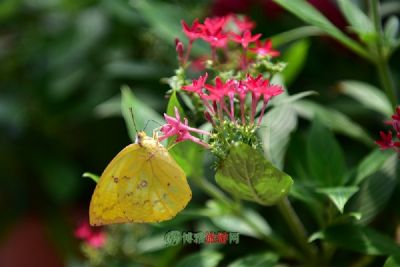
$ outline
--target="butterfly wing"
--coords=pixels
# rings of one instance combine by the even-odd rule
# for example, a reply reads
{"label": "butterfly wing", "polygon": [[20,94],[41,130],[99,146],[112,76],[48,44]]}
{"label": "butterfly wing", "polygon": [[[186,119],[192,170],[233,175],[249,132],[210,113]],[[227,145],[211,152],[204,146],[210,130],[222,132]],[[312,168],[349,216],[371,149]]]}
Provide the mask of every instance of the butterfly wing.
{"label": "butterfly wing", "polygon": [[150,151],[144,163],[137,183],[131,183],[127,180],[123,180],[124,186],[120,187],[119,198],[119,202],[124,208],[125,214],[129,221],[138,222],[158,222],[170,219],[172,218],[185,207],[190,200],[192,195],[190,188],[187,182],[185,173],[179,166],[164,147],[153,139],[151,144],[147,143],[144,145],[147,150]]}
{"label": "butterfly wing", "polygon": [[186,177],[183,171],[176,163],[163,146],[153,139],[144,145],[134,144],[128,146],[117,155],[106,168],[99,181],[91,200],[90,209],[90,223],[93,225],[99,225],[115,223],[136,222],[156,222],[170,219],[185,207],[191,198],[191,192],[186,180]]}
{"label": "butterfly wing", "polygon": [[102,225],[106,224],[127,222],[127,218],[123,213],[123,207],[119,204],[118,194],[121,182],[122,179],[126,179],[126,174],[128,173],[132,176],[137,176],[142,169],[145,158],[145,153],[138,144],[131,144],[118,153],[112,161],[107,166],[100,178],[91,199],[89,211],[90,225]]}

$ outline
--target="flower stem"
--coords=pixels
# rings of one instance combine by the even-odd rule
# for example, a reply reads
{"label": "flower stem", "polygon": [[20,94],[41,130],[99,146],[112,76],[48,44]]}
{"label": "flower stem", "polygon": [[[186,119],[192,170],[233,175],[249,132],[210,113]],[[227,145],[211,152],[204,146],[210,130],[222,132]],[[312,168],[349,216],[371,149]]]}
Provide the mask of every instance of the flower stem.
{"label": "flower stem", "polygon": [[316,249],[313,245],[308,242],[306,229],[300,220],[293,208],[287,197],[286,197],[277,203],[277,207],[284,218],[290,229],[294,235],[298,243],[307,254],[309,262],[315,264],[317,260],[316,257]]}
{"label": "flower stem", "polygon": [[374,24],[376,34],[377,32],[376,44],[376,48],[377,52],[375,60],[375,64],[378,70],[379,75],[381,82],[386,94],[390,101],[393,109],[395,109],[397,104],[397,100],[395,88],[393,81],[391,77],[390,70],[388,64],[387,59],[384,54],[383,47],[383,35],[380,16],[379,15],[379,4],[378,0],[369,0],[369,5],[371,10],[371,14]]}

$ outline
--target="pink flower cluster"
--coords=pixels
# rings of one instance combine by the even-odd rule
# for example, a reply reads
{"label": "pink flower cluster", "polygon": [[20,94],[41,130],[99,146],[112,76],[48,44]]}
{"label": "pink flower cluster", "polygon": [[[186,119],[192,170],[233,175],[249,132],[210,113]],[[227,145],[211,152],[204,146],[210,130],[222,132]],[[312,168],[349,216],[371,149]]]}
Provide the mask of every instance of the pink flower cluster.
{"label": "pink flower cluster", "polygon": [[183,90],[198,94],[207,109],[206,116],[209,120],[213,117],[217,117],[220,121],[224,121],[224,113],[226,113],[232,122],[237,123],[235,116],[235,96],[239,101],[241,122],[244,126],[246,123],[246,113],[245,109],[246,99],[248,95],[251,95],[251,107],[248,124],[254,125],[254,121],[256,114],[258,104],[262,99],[262,106],[257,125],[259,126],[269,100],[273,97],[282,93],[283,91],[282,87],[278,85],[271,85],[268,79],[264,79],[261,74],[256,77],[247,74],[245,79],[240,81],[232,79],[224,81],[218,76],[215,79],[215,85],[206,84],[208,74],[206,73],[205,75],[201,76],[197,80],[193,80],[192,84],[182,87]]}
{"label": "pink flower cluster", "polygon": [[176,136],[175,143],[178,143],[187,140],[194,142],[203,146],[206,148],[209,148],[209,145],[203,142],[198,138],[191,135],[191,132],[197,133],[199,134],[210,135],[210,133],[199,129],[193,128],[188,125],[188,121],[185,117],[183,122],[181,122],[180,114],[177,108],[175,106],[175,117],[168,116],[167,114],[163,114],[166,121],[166,124],[162,126],[160,130],[163,135],[159,137],[159,141],[162,141],[172,136]]}
{"label": "pink flower cluster", "polygon": [[388,122],[387,123],[392,126],[396,133],[397,142],[395,139],[394,141],[393,135],[391,130],[386,133],[384,131],[380,131],[380,135],[381,139],[377,141],[376,142],[377,146],[378,144],[382,150],[390,149],[394,149],[395,151],[399,153],[400,151],[400,107],[397,107],[394,115],[392,115],[392,120]]}
{"label": "pink flower cluster", "polygon": [[104,232],[103,231],[91,228],[88,222],[86,221],[81,222],[77,228],[76,228],[74,233],[75,237],[84,241],[90,246],[94,248],[99,248],[103,247],[106,241],[106,236]]}
{"label": "pink flower cluster", "polygon": [[[189,41],[188,47],[184,56],[184,48],[182,43],[178,39],[176,42],[176,49],[182,65],[186,63],[189,57],[193,42],[198,39],[201,39],[209,44],[211,48],[211,59],[216,62],[217,58],[217,48],[225,50],[224,51],[227,56],[228,42],[231,41],[240,44],[243,48],[241,69],[245,69],[249,60],[247,53],[248,50],[252,53],[261,57],[275,57],[279,55],[278,51],[272,49],[271,41],[267,40],[263,43],[259,41],[261,34],[256,34],[252,35],[251,30],[255,27],[255,23],[246,17],[240,18],[237,16],[232,14],[227,16],[206,18],[202,24],[196,18],[190,26],[184,21],[181,22],[183,30]],[[249,48],[254,43],[256,44],[250,48]]]}

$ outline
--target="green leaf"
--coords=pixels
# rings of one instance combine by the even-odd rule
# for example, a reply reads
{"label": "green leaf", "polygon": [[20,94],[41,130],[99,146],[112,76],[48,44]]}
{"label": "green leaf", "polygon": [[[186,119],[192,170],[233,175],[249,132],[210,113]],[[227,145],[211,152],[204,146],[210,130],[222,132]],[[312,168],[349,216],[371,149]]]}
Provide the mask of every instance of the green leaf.
{"label": "green leaf", "polygon": [[228,267],[275,267],[278,262],[279,257],[275,254],[271,253],[265,253],[261,254],[255,254],[247,256],[243,258],[241,258],[228,265]]}
{"label": "green leaf", "polygon": [[400,25],[399,19],[398,17],[393,15],[388,19],[384,26],[384,39],[386,43],[390,48],[394,48],[399,45],[400,41],[398,38],[398,34]]}
{"label": "green leaf", "polygon": [[319,36],[324,34],[325,33],[318,28],[319,27],[311,26],[303,26],[294,29],[279,33],[275,35],[274,35],[269,39],[271,39],[274,46],[277,47],[284,45],[297,40],[302,39],[309,37],[315,36]]}
{"label": "green leaf", "polygon": [[208,250],[203,250],[203,251],[187,256],[176,264],[175,267],[194,267],[192,266],[201,267],[216,267],[221,260],[223,259],[223,255],[220,253],[216,251]]}
{"label": "green leaf", "polygon": [[360,163],[357,167],[357,172],[355,180],[353,184],[357,185],[364,181],[364,179],[377,172],[388,159],[391,155],[393,155],[392,151],[387,150],[383,151],[379,149],[375,149],[375,150],[365,157]]}
{"label": "green leaf", "polygon": [[355,81],[347,80],[349,81],[344,81],[339,83],[339,88],[340,92],[354,99],[360,103],[364,106],[370,109],[380,113],[386,117],[390,117],[393,111],[392,110],[391,104],[389,100],[385,94],[381,90],[369,84],[363,82]]}
{"label": "green leaf", "polygon": [[[140,101],[135,97],[131,90],[128,86],[122,86],[121,91],[121,104],[122,114],[126,123],[130,139],[135,143],[136,137],[136,131],[145,131],[147,135],[152,136],[152,129],[143,129],[148,121],[153,121],[160,122],[164,121],[160,115],[155,111],[151,108]],[[130,110],[132,110],[137,129],[135,129],[133,120],[132,115]]]}
{"label": "green leaf", "polygon": [[317,193],[318,192],[325,195],[329,197],[329,198],[335,205],[342,214],[343,212],[344,207],[348,201],[359,189],[358,187],[334,187],[332,188],[321,188],[317,189]]}
{"label": "green leaf", "polygon": [[198,176],[202,176],[203,170],[203,157],[204,149],[200,146],[192,142],[188,141],[184,141],[176,145],[171,149],[169,151],[172,156],[176,161],[181,168],[183,169],[187,176],[191,176],[195,175]]}
{"label": "green leaf", "polygon": [[[211,221],[218,227],[226,231],[233,232],[237,232],[244,235],[249,236],[256,238],[261,239],[265,236],[271,236],[271,229],[269,225],[262,216],[255,211],[249,208],[244,208],[242,217],[234,213],[231,208],[226,206],[221,203],[212,200],[207,202],[207,212],[210,216]],[[256,227],[251,227],[254,225]]]}
{"label": "green leaf", "polygon": [[105,72],[112,78],[125,78],[138,80],[151,79],[159,79],[165,76],[170,75],[169,69],[167,68],[151,62],[136,62],[120,60],[119,61],[115,61],[105,66]]}
{"label": "green leaf", "polygon": [[331,131],[324,127],[318,117],[314,121],[308,136],[306,153],[308,161],[308,167],[311,177],[319,186],[326,187],[333,187],[343,185],[345,177],[345,161],[343,152]]}
{"label": "green leaf", "polygon": [[397,167],[398,161],[397,156],[394,152],[385,162],[379,170],[365,178],[361,184],[359,192],[352,198],[348,204],[348,210],[350,211],[361,212],[362,218],[357,222],[361,224],[366,224],[372,221],[372,220],[385,206],[390,198],[397,183]]}
{"label": "green leaf", "polygon": [[185,35],[181,32],[180,20],[185,12],[178,6],[166,3],[160,2],[150,2],[143,0],[130,1],[133,5],[133,6],[150,26],[156,35],[160,38],[164,39],[167,43],[170,42],[176,38],[183,40]]}
{"label": "green leaf", "polygon": [[396,267],[400,266],[400,258],[393,257],[389,257],[385,262],[383,267]]}
{"label": "green leaf", "polygon": [[330,227],[323,231],[313,235],[314,239],[322,239],[339,247],[369,255],[400,255],[400,247],[389,237],[369,228],[355,225],[345,224],[341,224]]}
{"label": "green leaf", "polygon": [[300,100],[293,103],[293,107],[294,107],[298,114],[298,115],[310,120],[314,120],[314,119],[317,114],[322,124],[330,129],[348,136],[360,141],[370,146],[372,146],[374,143],[371,137],[367,133],[360,125],[353,121],[344,114],[338,111],[333,109],[327,108],[319,104],[306,100]]}
{"label": "green leaf", "polygon": [[338,0],[339,7],[349,23],[350,23],[352,30],[359,35],[361,40],[368,42],[372,37],[376,36],[373,24],[366,14],[363,13],[363,11],[351,1],[349,0]]}
{"label": "green leaf", "polygon": [[282,58],[283,62],[288,62],[288,64],[282,73],[284,78],[286,86],[287,85],[291,84],[297,77],[300,73],[306,61],[310,44],[309,40],[304,39],[294,43],[283,53]]}
{"label": "green leaf", "polygon": [[283,197],[287,195],[293,182],[290,176],[276,168],[268,161],[264,157],[262,153],[245,144],[239,143],[232,146],[226,159],[222,161],[222,166],[217,170],[216,177],[217,183],[225,190],[240,198],[256,202],[263,205],[273,205]]}
{"label": "green leaf", "polygon": [[84,172],[86,173],[83,173],[82,177],[88,178],[92,180],[96,183],[98,183],[99,177],[98,175],[88,172]]}
{"label": "green leaf", "polygon": [[266,127],[259,130],[259,134],[261,137],[265,154],[268,159],[276,166],[282,170],[284,162],[284,158],[290,139],[290,135],[297,127],[297,116],[295,111],[289,104],[284,104],[273,108],[264,116],[262,125],[266,124]]}
{"label": "green leaf", "polygon": [[175,118],[175,107],[178,108],[179,113],[181,117],[182,120],[185,115],[185,113],[177,97],[176,92],[177,91],[173,91],[170,97],[167,107],[167,111],[166,113],[170,116],[174,116]]}
{"label": "green leaf", "polygon": [[302,20],[308,23],[317,27],[323,31],[336,39],[351,49],[355,52],[364,57],[370,59],[370,55],[367,51],[357,43],[348,37],[344,34],[337,28],[315,8],[305,0],[273,0],[277,3],[283,7]]}

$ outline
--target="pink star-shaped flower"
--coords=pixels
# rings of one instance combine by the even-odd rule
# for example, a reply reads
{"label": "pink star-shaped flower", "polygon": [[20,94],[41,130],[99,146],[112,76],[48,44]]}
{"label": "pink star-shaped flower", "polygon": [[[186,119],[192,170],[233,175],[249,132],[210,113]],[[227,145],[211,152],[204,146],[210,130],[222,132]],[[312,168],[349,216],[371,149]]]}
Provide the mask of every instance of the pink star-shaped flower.
{"label": "pink star-shaped flower", "polygon": [[208,76],[208,73],[203,74],[205,75],[199,77],[197,80],[193,80],[191,85],[187,85],[182,87],[183,90],[193,92],[199,94],[200,96],[203,95],[203,89]]}
{"label": "pink star-shaped flower", "polygon": [[265,40],[265,42],[263,43],[259,40],[257,40],[254,48],[249,48],[249,52],[250,51],[262,57],[268,56],[272,57],[276,57],[280,55],[280,52],[272,48],[272,44],[271,40]]}
{"label": "pink star-shaped flower", "polygon": [[244,49],[247,49],[250,43],[254,42],[260,38],[261,36],[261,34],[259,34],[251,35],[251,31],[247,30],[241,35],[235,33],[231,33],[231,37],[232,41],[237,42],[235,43],[240,43]]}
{"label": "pink star-shaped flower", "polygon": [[255,26],[255,22],[250,20],[249,17],[245,16],[243,18],[239,18],[237,15],[233,15],[231,16],[234,22],[240,33],[242,33],[246,31],[251,31]]}
{"label": "pink star-shaped flower", "polygon": [[201,37],[203,33],[203,25],[198,22],[198,19],[195,19],[190,27],[184,20],[181,20],[181,23],[184,34],[186,35],[189,40],[190,41],[192,42],[197,39]]}
{"label": "pink star-shaped flower", "polygon": [[381,140],[376,141],[375,143],[380,146],[381,149],[383,150],[387,149],[394,148],[395,144],[393,141],[392,132],[389,131],[386,135],[385,132],[381,131],[380,130],[380,134]]}
{"label": "pink star-shaped flower", "polygon": [[172,117],[164,113],[164,117],[167,123],[160,128],[160,130],[163,135],[159,137],[159,141],[162,141],[172,136],[176,136],[175,144],[187,140],[194,142],[203,146],[209,149],[209,145],[196,137],[192,136],[190,132],[194,132],[199,134],[210,135],[209,132],[194,128],[188,126],[188,121],[185,117],[182,123],[181,120],[178,109],[175,106],[175,117]]}

